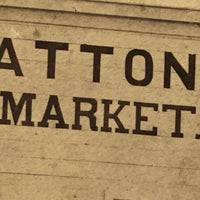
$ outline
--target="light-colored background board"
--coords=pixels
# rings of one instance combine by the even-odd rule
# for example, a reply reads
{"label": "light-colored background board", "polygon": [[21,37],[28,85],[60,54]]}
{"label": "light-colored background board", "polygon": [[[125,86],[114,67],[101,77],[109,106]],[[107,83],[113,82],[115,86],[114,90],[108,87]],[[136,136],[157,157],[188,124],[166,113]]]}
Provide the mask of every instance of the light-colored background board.
{"label": "light-colored background board", "polygon": [[141,1],[133,0],[118,0],[120,1],[112,0],[105,1],[103,0],[58,0],[60,1],[52,0],[46,1],[34,0],[36,1],[29,0],[25,1],[21,0],[16,1],[14,0],[5,0],[0,2],[0,5],[4,7],[8,7],[29,8],[35,10],[35,9],[57,11],[61,12],[84,13],[95,15],[113,16],[117,17],[128,18],[144,18],[162,20],[181,21],[190,23],[194,22],[198,23],[200,6],[198,0],[189,1],[185,0],[180,0],[175,2],[171,0],[172,1],[161,1],[145,0]]}
{"label": "light-colored background board", "polygon": [[[0,125],[0,200],[73,200],[111,200],[115,199],[142,200],[198,200],[200,196],[200,173],[199,163],[200,141],[195,139],[195,134],[200,133],[199,120],[199,89],[200,85],[199,56],[199,32],[198,17],[199,13],[197,6],[177,3],[175,7],[185,7],[196,10],[186,11],[182,9],[176,9],[145,6],[146,12],[142,12],[143,7],[136,5],[121,4],[117,3],[110,4],[91,1],[64,1],[45,3],[38,3],[31,1],[22,2],[18,1],[2,1],[0,8],[0,40],[6,37],[12,38],[13,44],[23,72],[25,77],[18,77],[10,70],[0,70],[0,77],[1,91],[12,91],[17,101],[23,92],[36,93],[37,99],[33,101],[33,120],[36,124],[43,116],[49,95],[58,95],[65,120],[70,124],[70,129],[56,129],[55,124],[50,122],[50,127],[46,128],[20,126],[24,116],[24,111],[20,116],[18,125]],[[131,130],[129,134],[114,133],[115,124],[111,119],[112,133],[96,132],[90,130],[87,119],[81,119],[83,130],[70,130],[74,120],[74,109],[73,97],[83,97],[94,98],[98,101],[97,122],[98,127],[102,127],[103,113],[103,106],[100,99],[113,99],[112,110],[116,109],[118,100],[130,101],[131,105],[120,114],[120,118],[126,127]],[[151,53],[154,63],[154,74],[152,82],[147,87],[132,86],[126,80],[124,74],[125,59],[128,52],[134,48],[139,49],[144,49]],[[172,84],[170,89],[163,88],[164,66],[164,51],[171,51],[185,68],[188,69],[188,54],[196,54],[196,79],[194,92],[187,90],[176,74],[172,73]],[[69,51],[61,51],[57,52],[56,73],[56,79],[46,79],[47,51],[35,49],[35,40],[65,42],[69,43]],[[135,112],[134,101],[146,102],[159,104],[159,112],[154,112],[149,108],[143,110],[149,117],[149,122],[142,122],[142,128],[151,129],[153,125],[158,127],[158,137],[135,135],[130,133],[135,127]],[[80,51],[80,44],[88,44],[114,47],[114,55],[103,55],[101,65],[101,83],[92,83],[92,55]],[[162,112],[162,104],[170,104],[192,106],[196,106],[196,114],[184,112],[182,118],[182,129],[184,133],[184,138],[172,138],[171,133],[174,129],[174,111]],[[140,79],[144,73],[143,61],[139,59],[133,68],[135,75]],[[166,4],[158,1],[153,5],[171,7],[172,3]],[[4,55],[3,61],[9,61],[8,55]],[[132,9],[141,15],[136,17]],[[179,11],[182,15],[186,13],[183,18],[179,17]],[[94,10],[94,5],[98,6]],[[12,118],[11,113],[8,118]]]}

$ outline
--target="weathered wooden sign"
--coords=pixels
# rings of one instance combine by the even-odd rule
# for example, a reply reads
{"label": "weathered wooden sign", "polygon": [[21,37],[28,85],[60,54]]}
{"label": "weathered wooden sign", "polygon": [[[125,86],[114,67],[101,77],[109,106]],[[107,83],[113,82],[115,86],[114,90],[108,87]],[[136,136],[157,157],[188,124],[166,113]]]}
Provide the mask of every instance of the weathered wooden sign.
{"label": "weathered wooden sign", "polygon": [[[145,98],[142,102],[135,101],[134,96],[132,101],[118,100],[118,107],[114,112],[110,112],[110,107],[112,107],[113,99],[105,99],[103,93],[102,95],[101,103],[104,106],[103,115],[98,115],[99,119],[100,117],[104,124],[100,127],[97,126],[97,115],[99,106],[95,97],[89,99],[87,96],[81,97],[72,97],[74,104],[74,111],[70,113],[70,117],[74,115],[74,122],[71,127],[72,129],[81,130],[82,128],[81,117],[88,117],[88,130],[97,131],[112,132],[112,128],[109,123],[111,119],[115,121],[117,128],[113,128],[113,132],[126,133],[132,132],[134,134],[150,135],[157,136],[157,127],[155,127],[151,130],[145,130],[141,128],[141,121],[149,121],[146,115],[142,114],[142,108],[147,107],[152,108],[153,111],[158,111],[159,104],[154,102],[146,102]],[[49,127],[49,121],[56,121],[55,128],[62,128],[69,129],[69,125],[64,118],[58,95],[50,94],[41,120],[36,124],[32,119],[32,106],[34,106],[35,98],[37,101],[37,93],[24,93],[17,104],[14,98],[12,91],[1,91],[1,95],[3,98],[2,105],[2,119],[0,119],[0,124],[11,124],[11,120],[8,117],[8,110],[11,111],[15,125],[17,123],[24,105],[25,107],[25,119],[20,123],[24,126],[30,126]],[[124,74],[119,74],[114,78],[121,77],[121,79],[114,80],[116,82],[125,79],[129,85],[133,87],[133,92],[136,87],[140,87],[140,89],[152,83],[154,71],[154,65],[153,58],[149,52],[143,49],[135,49],[135,48],[127,53],[126,58],[121,57],[121,59],[125,61],[124,65],[117,66],[124,70]],[[188,66],[188,70],[186,71],[176,58],[172,52],[164,52],[164,59],[162,64],[161,62],[159,68],[163,68],[163,90],[170,90],[172,79],[171,75],[173,69],[178,77],[186,88],[184,92],[188,90],[195,90],[196,54],[189,54],[184,57],[188,57],[189,63],[183,65]],[[92,45],[86,44],[80,44],[80,52],[92,54],[94,60],[90,61],[93,66],[91,70],[88,69],[89,65],[85,67],[85,71],[93,71],[92,72],[90,80],[85,79],[83,74],[84,81],[86,81],[91,84],[91,88],[96,83],[101,84],[101,68],[106,67],[107,66],[101,66],[101,58],[105,54],[114,55],[114,47]],[[65,43],[48,41],[37,41],[35,43],[35,48],[47,51],[47,76],[43,79],[56,79],[56,54],[60,51],[68,51],[69,47],[69,43]],[[7,51],[9,56],[10,61],[4,62],[0,62],[0,69],[13,70],[14,74],[19,78],[25,76],[19,61],[11,38],[3,38],[0,48],[0,58],[2,59],[5,52]],[[196,105],[187,106],[189,105],[163,104],[161,110],[164,112],[171,110],[175,111],[175,118],[174,123],[175,129],[172,133],[172,137],[183,137],[183,133],[181,133],[181,116],[184,110],[192,114],[196,114]],[[135,123],[130,120],[125,119],[130,124],[136,125],[134,129],[130,131],[122,122],[118,115],[122,112],[125,107],[129,107],[132,111],[132,115],[135,115]],[[142,67],[141,75],[145,78],[135,78],[134,75],[133,64],[136,71]],[[66,71],[68,65],[66,56],[61,59],[65,63],[62,69]],[[90,109],[82,109],[82,104],[89,104]],[[158,95],[155,88],[154,91],[150,89],[151,95]],[[139,65],[134,61],[138,59],[143,59]],[[109,75],[105,74],[108,79],[113,75]],[[79,89],[83,89],[82,85],[78,85]],[[200,135],[196,134],[196,138],[199,139]],[[131,109],[132,103],[136,107]],[[54,114],[52,114],[52,109],[56,110]],[[33,51],[30,47],[27,51]],[[61,69],[59,73],[64,73]],[[75,71],[80,70],[77,67]],[[67,73],[65,78],[68,79]],[[10,109],[9,109],[8,104],[10,104]],[[9,76],[12,77],[13,73]],[[29,72],[31,74],[31,68]]]}
{"label": "weathered wooden sign", "polygon": [[199,50],[200,44],[199,29],[199,11],[196,7],[181,3],[172,8],[170,3],[163,7],[164,1],[156,1],[156,7],[143,1],[144,5],[128,1],[100,0],[64,1],[50,0],[46,2],[38,1],[0,1],[0,153],[0,200],[120,200],[200,200],[199,156],[200,148],[200,121],[199,114],[200,94],[200,67]]}

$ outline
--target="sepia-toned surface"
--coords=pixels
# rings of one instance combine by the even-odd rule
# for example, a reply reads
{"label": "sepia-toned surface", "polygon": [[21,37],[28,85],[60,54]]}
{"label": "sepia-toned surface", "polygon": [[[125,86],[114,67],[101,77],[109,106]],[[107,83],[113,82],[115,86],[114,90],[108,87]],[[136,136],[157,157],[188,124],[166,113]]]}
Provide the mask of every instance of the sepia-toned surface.
{"label": "sepia-toned surface", "polygon": [[[200,73],[199,67],[200,63],[199,51],[200,43],[199,10],[198,0],[189,5],[187,1],[179,2],[174,6],[170,1],[165,4],[156,0],[155,6],[141,6],[136,0],[134,5],[129,5],[130,1],[88,1],[42,1],[5,1],[0,2],[0,42],[5,38],[11,38],[22,71],[24,76],[16,76],[13,70],[2,69],[0,64],[0,78],[1,91],[7,91],[12,92],[15,102],[19,101],[23,93],[35,94],[36,98],[32,102],[32,120],[35,126],[22,126],[22,122],[25,118],[25,106],[15,126],[11,110],[8,105],[8,119],[12,120],[10,125],[0,124],[0,200],[170,200],[200,200],[200,140],[194,138],[200,133],[200,111],[199,107]],[[153,74],[152,81],[146,86],[130,85],[125,76],[125,63],[127,55],[133,48],[148,51],[153,58]],[[164,78],[165,52],[171,52],[176,58],[187,73],[188,71],[189,54],[196,55],[196,71],[193,91],[187,89],[176,72],[172,69],[170,88],[164,88]],[[97,131],[91,130],[88,117],[80,117],[81,130],[73,129],[76,110],[73,97],[94,99],[97,103],[96,119]],[[49,120],[49,127],[38,127],[38,122],[42,121],[50,94],[58,97],[64,120],[69,125],[68,129],[55,128],[57,121]],[[36,48],[36,40],[68,43],[68,51],[57,50],[56,57],[55,78],[47,78],[47,50]],[[119,106],[117,101],[126,101],[130,103],[120,112],[119,117],[129,134],[116,132],[117,124],[113,119],[109,119],[109,125],[112,129],[112,133],[101,131],[105,117],[103,99],[114,101],[110,106],[110,112],[114,113]],[[79,51],[83,44],[91,45],[113,47],[113,54],[102,54],[101,61],[100,82],[93,82],[93,54]],[[141,129],[151,131],[153,127],[157,127],[157,136],[151,136],[132,133],[136,126],[136,107],[133,102],[141,102],[159,105],[157,111],[150,107],[142,107],[142,115],[149,117],[141,122]],[[184,135],[183,138],[172,137],[175,127],[175,110],[163,111],[163,105],[177,105],[195,107],[195,114],[188,111],[182,111],[181,126],[181,131]],[[132,77],[141,81],[145,75],[144,59],[140,56],[134,58]],[[6,51],[1,62],[10,63],[9,55]],[[82,102],[81,110],[89,110],[92,106]],[[0,116],[2,116],[3,99],[1,94],[0,101]],[[141,4],[151,5],[150,0]],[[188,8],[188,10],[175,8]]]}

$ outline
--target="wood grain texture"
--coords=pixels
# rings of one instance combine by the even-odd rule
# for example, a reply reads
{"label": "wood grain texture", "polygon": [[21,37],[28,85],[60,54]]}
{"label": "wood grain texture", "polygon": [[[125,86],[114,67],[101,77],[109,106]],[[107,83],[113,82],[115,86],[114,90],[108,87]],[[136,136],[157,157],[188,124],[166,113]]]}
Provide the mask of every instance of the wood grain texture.
{"label": "wood grain texture", "polygon": [[[23,93],[35,93],[37,98],[33,101],[32,116],[35,126],[31,127],[22,126],[21,122],[24,118],[24,108],[15,126],[10,111],[7,116],[11,121],[11,125],[0,125],[0,200],[111,200],[116,199],[125,200],[199,200],[200,167],[200,141],[194,138],[196,133],[200,133],[199,120],[200,111],[199,107],[200,71],[199,42],[200,44],[198,12],[195,2],[189,6],[186,1],[182,6],[177,2],[178,7],[197,10],[184,11],[180,9],[160,8],[154,6],[173,6],[171,2],[167,4],[158,1],[152,6],[127,5],[130,1],[108,3],[102,1],[60,1],[56,5],[54,1],[45,2],[37,1],[4,1],[0,2],[0,42],[6,37],[12,40],[24,77],[17,77],[12,70],[0,69],[0,76],[1,91],[12,91],[17,102]],[[128,83],[125,77],[125,61],[127,53],[133,49],[144,49],[151,53],[154,64],[153,81],[146,87],[134,86]],[[164,68],[164,54],[167,50],[172,52],[187,72],[188,68],[188,54],[196,54],[196,71],[195,90],[191,91],[187,90],[174,70],[172,73],[171,89],[163,88]],[[87,118],[81,118],[82,130],[71,130],[74,122],[75,108],[73,97],[82,97],[95,98],[98,104],[97,119],[98,131],[91,131]],[[101,99],[109,99],[114,100],[110,111],[114,112],[118,106],[118,100],[130,101],[130,105],[120,113],[120,118],[129,130],[129,134],[116,133],[114,130],[117,126],[112,118],[109,123],[113,131],[109,133],[99,131],[103,121],[104,108]],[[55,129],[55,123],[50,120],[48,128],[37,127],[37,122],[41,121],[50,95],[57,95],[59,99],[64,118],[69,125],[69,129]],[[35,40],[63,42],[69,43],[69,51],[58,51],[56,55],[56,79],[46,79],[47,65],[47,51],[35,48]],[[135,126],[135,117],[136,109],[132,102],[136,101],[154,103],[158,103],[158,112],[154,111],[150,108],[144,108],[143,113],[149,117],[147,122],[142,122],[142,128],[150,130],[154,126],[158,126],[158,136],[154,137],[131,134]],[[80,44],[108,46],[114,47],[114,55],[102,55],[100,83],[92,83],[92,72],[93,58],[92,54],[80,52]],[[175,121],[175,111],[162,112],[162,104],[196,106],[196,115],[189,112],[183,112],[181,129],[184,133],[184,138],[172,138],[170,132],[174,131]],[[144,61],[139,59],[133,65],[134,74],[138,79],[144,77]],[[2,61],[9,62],[9,57],[6,52]],[[74,5],[78,12],[71,10]],[[142,12],[143,7],[148,12]],[[180,21],[180,16],[185,14]],[[0,103],[2,109],[2,97]],[[86,105],[82,107],[88,109]]]}

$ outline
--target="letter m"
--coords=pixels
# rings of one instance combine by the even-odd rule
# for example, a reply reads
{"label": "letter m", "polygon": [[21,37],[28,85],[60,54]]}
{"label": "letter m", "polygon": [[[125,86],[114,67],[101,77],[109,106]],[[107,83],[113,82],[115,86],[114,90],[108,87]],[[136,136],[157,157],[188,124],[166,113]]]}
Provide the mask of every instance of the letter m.
{"label": "letter m", "polygon": [[15,126],[17,124],[19,117],[25,104],[26,104],[25,113],[25,121],[22,121],[22,125],[25,126],[34,126],[34,122],[31,121],[32,113],[32,100],[36,98],[36,94],[26,93],[24,93],[17,104],[16,103],[13,96],[12,92],[5,91],[1,91],[3,92],[0,92],[0,96],[3,96],[3,104],[2,115],[2,119],[0,119],[0,124],[11,124],[11,120],[8,119],[8,104],[10,104],[10,107],[14,122]]}

